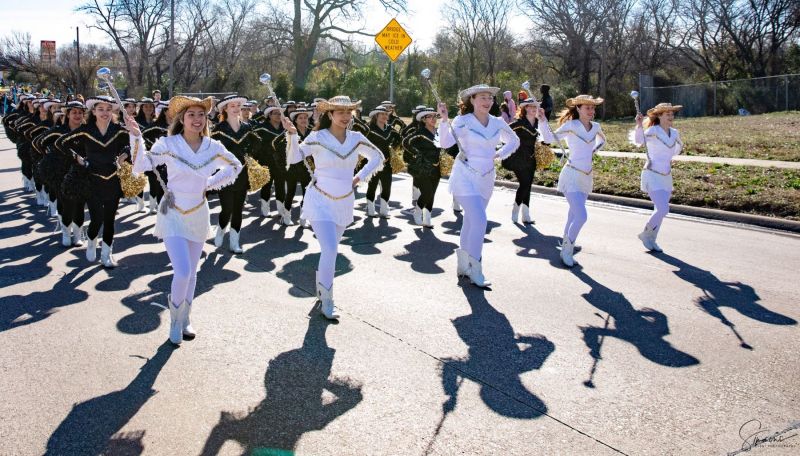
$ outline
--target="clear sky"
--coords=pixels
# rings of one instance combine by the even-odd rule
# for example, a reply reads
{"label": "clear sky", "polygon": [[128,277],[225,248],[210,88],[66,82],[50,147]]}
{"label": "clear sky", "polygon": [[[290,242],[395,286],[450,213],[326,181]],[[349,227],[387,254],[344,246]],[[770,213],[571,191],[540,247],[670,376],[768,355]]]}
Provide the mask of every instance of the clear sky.
{"label": "clear sky", "polygon": [[[85,3],[85,0],[2,0],[3,5],[0,9],[0,36],[5,36],[14,31],[30,32],[33,44],[37,43],[41,40],[55,40],[57,47],[75,42],[75,26],[81,27],[80,32],[81,43],[98,43],[107,41],[107,37],[102,32],[87,28],[87,15],[72,11],[79,5]],[[424,50],[431,46],[438,31],[444,24],[440,10],[444,0],[407,0],[410,13],[397,16],[398,20],[414,41],[412,45]],[[385,26],[393,15],[383,11],[378,1],[369,0],[370,6],[366,14],[366,31],[377,32]],[[363,36],[362,41],[367,44],[375,42],[370,38]],[[521,19],[512,17],[512,23]]]}

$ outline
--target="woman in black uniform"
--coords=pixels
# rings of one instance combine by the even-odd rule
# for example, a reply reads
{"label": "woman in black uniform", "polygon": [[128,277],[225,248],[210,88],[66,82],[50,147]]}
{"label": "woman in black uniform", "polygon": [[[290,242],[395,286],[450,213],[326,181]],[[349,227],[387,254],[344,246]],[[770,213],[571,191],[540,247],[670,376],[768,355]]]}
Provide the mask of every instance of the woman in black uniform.
{"label": "woman in black uniform", "polygon": [[[366,135],[367,139],[380,149],[384,156],[384,163],[389,163],[392,149],[400,146],[402,139],[399,133],[388,124],[389,112],[384,106],[377,106],[370,114],[369,130]],[[391,194],[392,172],[391,166],[385,166],[369,181],[366,195],[367,199],[367,216],[372,217],[378,216],[375,209],[375,197],[378,184],[381,184],[380,205],[380,217],[389,218],[389,207],[388,202]]]}
{"label": "woman in black uniform", "polygon": [[413,133],[405,137],[403,141],[404,155],[407,165],[408,172],[414,177],[414,181],[421,191],[414,209],[414,222],[425,227],[432,227],[431,216],[435,193],[441,177],[439,165],[440,161],[440,148],[437,136],[437,119],[438,115],[433,108],[418,109],[414,119],[419,125]]}
{"label": "woman in black uniform", "polygon": [[527,99],[520,101],[516,116],[516,120],[509,125],[520,139],[520,145],[517,151],[502,161],[502,166],[514,173],[519,184],[515,197],[515,201],[512,211],[512,222],[518,223],[520,211],[522,212],[522,223],[531,225],[533,221],[530,215],[530,196],[536,167],[535,148],[538,136],[538,121],[536,117],[538,107],[534,100]]}
{"label": "woman in black uniform", "polygon": [[117,123],[113,121],[114,117],[113,109],[116,102],[109,96],[96,96],[88,98],[86,103],[89,114],[86,125],[56,140],[55,146],[66,154],[76,153],[76,161],[89,172],[89,184],[91,192],[87,202],[91,219],[88,229],[87,261],[94,262],[96,258],[97,239],[102,225],[101,262],[107,268],[116,267],[117,263],[113,257],[112,250],[115,231],[115,218],[122,195],[120,180],[116,173],[119,162],[129,160],[129,136],[127,131]]}
{"label": "woman in black uniform", "polygon": [[[156,140],[167,135],[167,129],[169,125],[167,118],[168,109],[162,109],[156,117],[155,112],[156,104],[151,98],[142,98],[139,102],[139,111],[135,119],[138,124],[147,149],[151,149]],[[146,171],[145,174],[148,178],[149,192],[149,210],[150,214],[156,214],[158,206],[164,194],[164,190],[158,180],[154,171]],[[160,165],[156,168],[165,184],[167,181],[167,174],[165,165]]]}
{"label": "woman in black uniform", "polygon": [[273,142],[276,138],[285,134],[281,121],[281,108],[275,105],[267,107],[264,111],[265,121],[255,127],[255,131],[261,140],[260,151],[258,159],[261,164],[268,166],[270,173],[270,179],[262,188],[260,192],[260,206],[262,216],[266,217],[270,215],[269,202],[273,183],[275,187],[276,209],[282,221],[285,217],[286,181],[287,170],[285,153],[277,153],[273,147]]}
{"label": "woman in black uniform", "polygon": [[[282,220],[283,224],[289,226],[294,225],[291,215],[292,205],[298,182],[302,188],[302,194],[305,195],[307,187],[311,181],[311,177],[304,161],[299,162],[289,165],[287,174],[286,185],[286,195],[284,207],[285,209]],[[309,124],[310,111],[305,109],[297,109],[289,115],[290,119],[294,124],[297,130],[299,144],[302,143],[311,131]],[[284,134],[275,138],[273,142],[273,147],[277,154],[286,156],[286,135]],[[300,221],[300,225],[306,227],[307,223],[301,216]]]}
{"label": "woman in black uniform", "polygon": [[35,139],[33,146],[45,155],[40,166],[43,167],[47,186],[54,190],[50,197],[55,196],[57,204],[62,236],[62,245],[66,247],[83,245],[81,231],[84,220],[84,210],[86,202],[84,198],[75,198],[73,194],[63,192],[62,187],[65,176],[74,161],[72,154],[66,154],[55,146],[55,142],[63,136],[67,135],[81,127],[84,123],[85,106],[80,101],[71,101],[63,105],[62,110],[65,115],[63,123],[52,128]]}
{"label": "woman in black uniform", "polygon": [[37,179],[37,170],[38,163],[43,156],[32,147],[32,142],[35,137],[53,126],[53,122],[52,115],[45,109],[44,104],[48,100],[45,98],[37,98],[31,101],[32,110],[30,115],[22,121],[17,123],[17,127],[18,137],[23,138],[23,144],[31,176],[35,185],[36,199],[37,205],[42,206],[47,206],[49,202],[43,187],[43,183],[41,177]]}
{"label": "woman in black uniform", "polygon": [[242,122],[240,116],[243,103],[247,102],[247,97],[234,95],[227,95],[216,105],[219,112],[219,122],[212,131],[211,137],[222,142],[226,149],[235,155],[243,165],[244,169],[238,176],[234,183],[219,190],[219,196],[221,207],[215,240],[215,246],[222,247],[225,232],[230,224],[229,247],[230,251],[237,254],[243,252],[239,242],[242,220],[242,213],[247,193],[249,189],[249,181],[245,163],[245,155],[250,155],[255,159],[260,139],[249,123]]}

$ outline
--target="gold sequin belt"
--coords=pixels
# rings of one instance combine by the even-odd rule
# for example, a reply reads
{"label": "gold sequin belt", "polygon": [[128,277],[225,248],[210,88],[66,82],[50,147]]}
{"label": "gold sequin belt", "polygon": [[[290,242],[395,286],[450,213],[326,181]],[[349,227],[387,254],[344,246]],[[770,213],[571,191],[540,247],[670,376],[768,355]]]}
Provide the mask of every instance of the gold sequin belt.
{"label": "gold sequin belt", "polygon": [[177,211],[182,215],[187,215],[192,213],[196,211],[202,207],[206,204],[206,198],[204,194],[202,201],[200,203],[193,207],[185,210],[179,207],[175,204],[172,205],[171,208],[176,210]]}
{"label": "gold sequin belt", "polygon": [[100,178],[107,181],[110,180],[115,177],[118,177],[117,173],[115,171],[107,176],[95,173],[92,173],[93,176]]}
{"label": "gold sequin belt", "polygon": [[354,191],[353,189],[348,193],[342,196],[334,196],[326,192],[319,187],[316,182],[314,182],[313,187],[324,196],[330,199],[335,201],[340,200],[342,200],[349,197],[349,196],[353,195]]}
{"label": "gold sequin belt", "polygon": [[649,162],[645,167],[644,169],[646,170],[662,176],[668,176],[671,174],[671,170],[666,173],[662,173],[651,168]]}
{"label": "gold sequin belt", "polygon": [[593,170],[587,171],[589,172],[580,169],[574,166],[569,163],[567,163],[566,166],[575,170],[583,174],[588,176],[592,174],[593,172]]}

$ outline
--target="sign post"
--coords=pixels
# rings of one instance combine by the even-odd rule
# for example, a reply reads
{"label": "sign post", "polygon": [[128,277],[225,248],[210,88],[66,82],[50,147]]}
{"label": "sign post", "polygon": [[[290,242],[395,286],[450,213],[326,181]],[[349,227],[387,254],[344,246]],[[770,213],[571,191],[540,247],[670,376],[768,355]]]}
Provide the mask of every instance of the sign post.
{"label": "sign post", "polygon": [[401,54],[413,41],[402,26],[393,18],[381,31],[376,34],[375,39],[376,43],[381,47],[390,59],[390,89],[389,100],[393,102],[394,88],[394,63]]}

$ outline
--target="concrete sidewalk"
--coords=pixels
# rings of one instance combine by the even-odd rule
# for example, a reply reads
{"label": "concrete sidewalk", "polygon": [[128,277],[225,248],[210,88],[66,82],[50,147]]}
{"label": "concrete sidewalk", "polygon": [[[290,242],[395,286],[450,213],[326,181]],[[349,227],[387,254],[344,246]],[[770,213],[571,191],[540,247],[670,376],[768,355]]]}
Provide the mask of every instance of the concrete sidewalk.
{"label": "concrete sidewalk", "polygon": [[[800,169],[800,162],[754,159],[750,159],[686,155],[678,155],[672,160],[687,162],[694,162],[716,164],[723,164],[739,166],[771,167],[785,169]],[[646,160],[646,153],[624,152],[616,151],[599,151],[598,155],[607,157],[630,158]]]}
{"label": "concrete sidewalk", "polygon": [[313,297],[318,245],[310,229],[280,226],[275,218],[261,218],[253,204],[246,205],[242,242],[246,253],[236,256],[206,243],[192,316],[199,337],[175,350],[165,344],[170,318],[163,308],[171,279],[165,248],[152,234],[154,216],[134,213],[131,204],[121,206],[114,245],[119,267],[111,271],[86,261],[83,249],[61,248],[53,223],[29,194],[21,193],[16,151],[0,138],[0,192],[0,454],[305,455],[583,455],[621,454],[642,455],[726,454],[739,451],[777,432],[785,441],[759,442],[748,455],[795,455],[799,450],[800,412],[797,359],[800,237],[675,216],[667,218],[659,240],[666,253],[647,255],[636,237],[649,211],[591,204],[573,270],[561,267],[556,246],[568,208],[562,198],[536,194],[532,202],[535,226],[514,225],[510,220],[513,191],[498,187],[488,208],[489,226],[483,255],[485,272],[495,285],[484,291],[456,279],[455,255],[461,218],[449,209],[446,181],[437,193],[432,230],[414,227],[405,211],[411,191],[408,177],[394,178],[391,220],[364,218],[364,193],[359,193],[356,222],[346,231],[338,261],[334,294],[343,314],[340,324],[327,323],[316,311]]}

